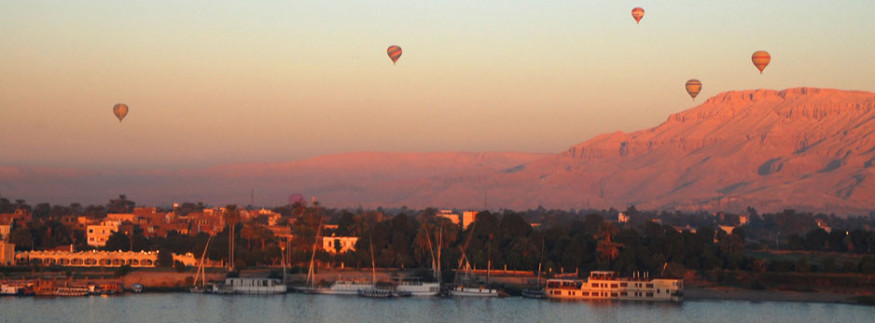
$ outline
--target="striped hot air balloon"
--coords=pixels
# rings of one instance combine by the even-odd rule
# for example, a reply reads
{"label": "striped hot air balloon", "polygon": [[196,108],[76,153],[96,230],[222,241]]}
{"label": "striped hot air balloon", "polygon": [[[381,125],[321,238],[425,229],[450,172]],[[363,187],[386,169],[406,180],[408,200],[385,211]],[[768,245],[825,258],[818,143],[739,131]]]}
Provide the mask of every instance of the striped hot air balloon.
{"label": "striped hot air balloon", "polygon": [[751,58],[753,63],[760,72],[761,74],[765,68],[769,63],[771,58],[770,54],[766,51],[760,50],[755,52],[754,52]]}
{"label": "striped hot air balloon", "polygon": [[702,87],[702,83],[697,79],[691,79],[686,82],[685,86],[686,90],[693,100],[694,100],[699,93]]}
{"label": "striped hot air balloon", "polygon": [[126,104],[120,103],[114,105],[113,110],[114,115],[118,118],[120,122],[121,122],[128,112],[128,107]]}
{"label": "striped hot air balloon", "polygon": [[387,52],[388,55],[393,62],[393,64],[397,63],[397,62],[400,57],[402,53],[402,51],[401,47],[396,45],[393,45],[388,47]]}
{"label": "striped hot air balloon", "polygon": [[644,17],[645,13],[644,9],[640,7],[637,7],[631,10],[632,17],[637,21],[635,22],[640,24],[640,20]]}

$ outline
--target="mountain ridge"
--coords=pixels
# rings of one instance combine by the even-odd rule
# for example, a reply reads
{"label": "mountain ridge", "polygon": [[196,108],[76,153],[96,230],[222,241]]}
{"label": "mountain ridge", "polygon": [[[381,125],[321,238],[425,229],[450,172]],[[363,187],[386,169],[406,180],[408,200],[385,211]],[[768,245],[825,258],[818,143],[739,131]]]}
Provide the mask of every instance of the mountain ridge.
{"label": "mountain ridge", "polygon": [[452,152],[353,152],[278,163],[247,163],[168,171],[141,170],[132,172],[0,166],[0,186],[5,196],[38,195],[40,191],[51,191],[54,196],[71,196],[90,190],[108,199],[121,192],[138,201],[202,201],[219,205],[231,203],[248,204],[251,190],[257,190],[258,200],[271,201],[273,205],[283,204],[288,193],[301,192],[333,207],[439,207],[473,209],[581,208],[623,208],[634,203],[639,209],[744,211],[748,205],[767,212],[789,208],[820,212],[868,212],[875,209],[875,146],[875,93],[802,87],[779,90],[760,89],[722,92],[694,107],[668,116],[660,125],[636,131],[600,134],[555,154]]}

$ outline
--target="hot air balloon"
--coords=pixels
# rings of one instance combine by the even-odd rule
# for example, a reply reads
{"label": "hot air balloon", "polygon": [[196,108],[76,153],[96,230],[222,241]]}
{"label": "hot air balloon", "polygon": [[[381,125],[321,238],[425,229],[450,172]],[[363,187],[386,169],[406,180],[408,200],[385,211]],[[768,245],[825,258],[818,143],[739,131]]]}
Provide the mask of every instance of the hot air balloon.
{"label": "hot air balloon", "polygon": [[402,53],[402,48],[396,45],[393,45],[388,47],[387,52],[388,55],[393,62],[394,65],[397,62],[400,57]]}
{"label": "hot air balloon", "polygon": [[121,122],[123,118],[127,115],[128,111],[128,107],[126,104],[120,103],[114,105],[113,110],[114,115],[118,118],[120,122]]}
{"label": "hot air balloon", "polygon": [[640,20],[644,17],[645,13],[644,9],[640,7],[633,8],[631,13],[633,17],[636,21],[636,23],[640,23]]}
{"label": "hot air balloon", "polygon": [[691,79],[686,82],[685,87],[687,91],[692,98],[694,100],[700,91],[702,87],[702,83],[697,79]]}
{"label": "hot air balloon", "polygon": [[751,58],[753,63],[760,72],[761,74],[765,68],[769,63],[771,58],[769,52],[761,50],[753,53]]}

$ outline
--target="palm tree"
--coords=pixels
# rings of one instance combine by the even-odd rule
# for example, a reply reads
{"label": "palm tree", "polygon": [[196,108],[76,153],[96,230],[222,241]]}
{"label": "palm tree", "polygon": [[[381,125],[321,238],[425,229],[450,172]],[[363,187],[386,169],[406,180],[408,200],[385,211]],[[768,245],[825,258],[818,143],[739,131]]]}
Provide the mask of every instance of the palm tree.
{"label": "palm tree", "polygon": [[598,242],[597,247],[597,251],[600,260],[607,260],[612,266],[612,262],[618,258],[619,254],[619,250],[622,246],[622,244],[612,242],[612,237],[618,233],[619,229],[610,222],[602,222],[599,227],[597,237],[601,238]]}
{"label": "palm tree", "polygon": [[240,222],[240,215],[237,210],[236,205],[227,205],[224,210],[223,217],[225,221],[229,228],[229,260],[228,265],[230,271],[233,271],[235,262],[234,258],[236,234],[235,233],[236,228],[236,224]]}

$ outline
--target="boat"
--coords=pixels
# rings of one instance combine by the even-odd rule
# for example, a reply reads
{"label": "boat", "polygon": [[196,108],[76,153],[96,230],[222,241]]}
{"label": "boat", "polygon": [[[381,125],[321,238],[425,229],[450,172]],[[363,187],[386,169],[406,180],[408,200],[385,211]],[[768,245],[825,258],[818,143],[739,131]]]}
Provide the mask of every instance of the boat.
{"label": "boat", "polygon": [[143,291],[144,286],[141,284],[136,283],[131,285],[131,291],[135,293],[142,293]]}
{"label": "boat", "polygon": [[33,288],[33,286],[23,282],[18,282],[14,283],[5,283],[0,286],[0,295],[5,296],[31,296],[35,295]]}
{"label": "boat", "polygon": [[376,271],[374,254],[373,247],[373,238],[371,237],[370,249],[372,264],[372,284],[370,287],[358,290],[357,294],[362,297],[375,298],[388,298],[393,296],[395,290],[388,288],[382,287],[377,285],[376,276]]}
{"label": "boat", "polygon": [[683,280],[666,278],[650,279],[645,275],[636,274],[631,278],[620,278],[616,272],[610,271],[593,271],[587,280],[573,279],[548,279],[545,289],[546,297],[551,299],[566,300],[625,300],[648,301],[670,301],[679,302],[683,300]]}
{"label": "boat", "polygon": [[521,296],[525,298],[541,299],[546,298],[546,293],[544,289],[523,289],[521,293]]}
{"label": "boat", "polygon": [[312,286],[297,288],[298,291],[306,293],[317,294],[346,295],[357,295],[359,290],[366,289],[375,287],[372,283],[368,282],[345,280],[338,280],[327,287],[314,287]]}
{"label": "boat", "polygon": [[113,295],[122,294],[124,291],[124,284],[121,282],[105,282],[99,283],[91,286],[90,294],[95,295]]}
{"label": "boat", "polygon": [[[464,267],[465,269],[465,276],[464,280],[457,274],[458,283],[449,289],[448,294],[454,297],[492,297],[507,296],[507,294],[494,288],[489,288],[489,283],[491,264],[491,244],[487,244],[489,248],[487,252],[488,256],[486,282],[480,284],[475,287],[472,284],[474,278],[471,274],[471,265],[464,251],[470,241],[470,238],[473,234],[470,234],[468,240],[463,248],[461,257],[459,261],[459,267],[457,273]],[[473,226],[471,232],[473,233]]]}
{"label": "boat", "polygon": [[440,292],[440,283],[436,282],[423,282],[419,279],[405,279],[399,281],[395,289],[396,296],[437,296]]}
{"label": "boat", "polygon": [[371,288],[359,289],[357,292],[358,295],[362,297],[375,298],[389,298],[395,296],[395,293],[391,289],[387,289],[375,287],[369,287]]}
{"label": "boat", "polygon": [[458,285],[449,290],[449,295],[456,297],[496,297],[500,296],[499,290],[491,288],[486,288],[485,286],[473,287],[466,287],[462,285]]}
{"label": "boat", "polygon": [[526,288],[521,291],[521,296],[525,298],[542,299],[547,297],[544,289],[541,285],[541,272],[543,260],[543,255],[545,240],[542,240],[541,254],[538,267],[536,285],[534,288]]}
{"label": "boat", "polygon": [[287,287],[280,279],[270,278],[256,278],[249,277],[245,278],[226,278],[223,283],[209,284],[204,290],[205,293],[220,294],[282,294],[287,292]]}
{"label": "boat", "polygon": [[82,296],[86,296],[90,294],[92,290],[89,286],[63,286],[55,289],[54,293],[52,293],[56,296],[73,297]]}
{"label": "boat", "polygon": [[[190,293],[207,293],[207,286],[205,275],[205,257],[211,241],[214,235],[210,235],[202,253],[202,256],[198,264],[198,268],[196,274],[194,278],[194,285],[190,289]],[[198,284],[200,278],[200,285]]]}

